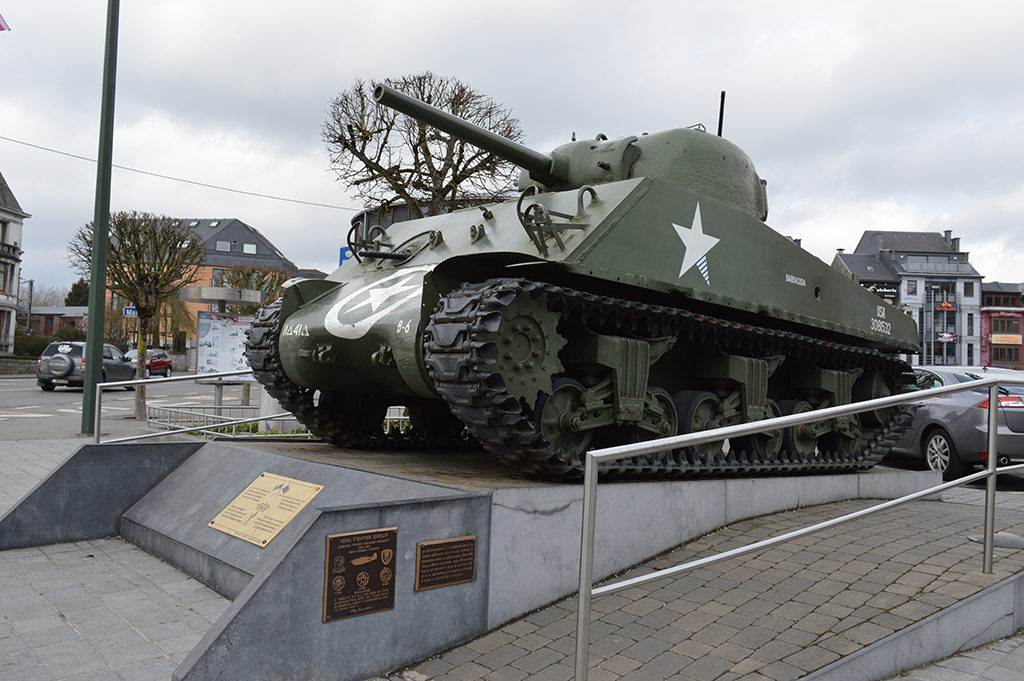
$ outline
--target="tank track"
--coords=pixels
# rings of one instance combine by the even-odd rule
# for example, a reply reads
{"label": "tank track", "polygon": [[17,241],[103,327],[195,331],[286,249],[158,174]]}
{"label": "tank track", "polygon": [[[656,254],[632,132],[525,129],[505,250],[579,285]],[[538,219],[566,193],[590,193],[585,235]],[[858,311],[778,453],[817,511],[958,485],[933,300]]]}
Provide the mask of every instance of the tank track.
{"label": "tank track", "polygon": [[409,449],[464,448],[475,444],[472,439],[463,436],[443,438],[422,436],[413,429],[385,431],[383,427],[369,436],[356,436],[341,426],[331,414],[318,407],[314,400],[315,390],[297,385],[288,377],[281,364],[278,342],[281,323],[281,301],[277,300],[261,309],[247,332],[245,355],[256,379],[279,404],[315,435],[339,446],[361,449]]}
{"label": "tank track", "polygon": [[[581,461],[564,461],[550,453],[547,440],[534,426],[528,408],[506,391],[504,379],[495,370],[497,351],[494,343],[479,340],[480,335],[495,332],[501,317],[496,312],[521,295],[548,295],[549,307],[566,319],[593,320],[619,329],[622,333],[652,338],[666,335],[697,340],[756,355],[779,354],[833,368],[865,367],[879,370],[896,386],[908,366],[901,360],[872,349],[836,343],[799,334],[737,323],[680,309],[591,294],[574,289],[523,279],[495,279],[465,285],[442,298],[425,331],[425,361],[439,393],[482,445],[500,459],[529,474],[551,478],[578,479],[584,470]],[[802,458],[787,452],[766,461],[742,451],[707,458],[680,451],[621,460],[601,469],[602,475],[675,478],[756,473],[781,474],[868,469],[887,454],[911,421],[908,410],[894,410],[888,422],[873,432],[863,430],[867,445],[854,454],[820,451]]]}

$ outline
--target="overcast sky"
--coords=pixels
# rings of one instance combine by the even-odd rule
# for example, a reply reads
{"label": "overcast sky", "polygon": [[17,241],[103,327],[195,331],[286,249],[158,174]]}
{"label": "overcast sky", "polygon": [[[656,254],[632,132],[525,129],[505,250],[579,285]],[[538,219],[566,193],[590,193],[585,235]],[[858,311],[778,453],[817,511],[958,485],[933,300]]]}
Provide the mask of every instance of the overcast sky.
{"label": "overcast sky", "polygon": [[[426,71],[460,79],[511,108],[526,132],[526,144],[544,152],[570,139],[570,135],[618,137],[699,123],[716,128],[720,90],[727,90],[724,135],[748,152],[768,186],[770,225],[829,263],[838,247],[852,250],[866,229],[930,231],[952,230],[988,281],[1024,282],[1024,93],[1020,33],[1024,25],[1024,2],[935,3],[852,0],[845,2],[597,1],[541,2],[296,0],[290,4],[251,0],[125,0],[121,1],[113,162],[124,166],[246,191],[358,209],[334,177],[319,133],[331,98],[355,82]],[[97,155],[106,0],[0,0],[0,12],[12,29],[0,33],[0,136],[91,158]],[[138,209],[179,217],[238,218],[262,231],[295,264],[331,272],[353,211],[307,206],[207,189],[114,169],[111,210]],[[63,287],[75,280],[64,251],[73,231],[93,218],[96,165],[0,139],[0,169],[26,213],[22,277]]]}

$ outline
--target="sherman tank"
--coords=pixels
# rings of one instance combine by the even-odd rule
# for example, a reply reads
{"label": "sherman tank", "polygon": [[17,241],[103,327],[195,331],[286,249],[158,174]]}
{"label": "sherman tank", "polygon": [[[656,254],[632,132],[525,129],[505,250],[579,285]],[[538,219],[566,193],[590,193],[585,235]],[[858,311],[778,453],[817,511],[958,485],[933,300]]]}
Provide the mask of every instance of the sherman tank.
{"label": "sherman tank", "polygon": [[[697,127],[620,138],[573,141],[543,155],[387,87],[378,86],[375,100],[513,162],[521,168],[518,198],[348,233],[353,258],[325,279],[296,279],[286,283],[282,297],[260,311],[251,329],[245,353],[259,383],[314,433],[343,447],[447,447],[470,440],[520,470],[538,476],[568,480],[582,475],[582,456],[589,448],[686,433],[889,395],[908,388],[908,367],[898,354],[918,352],[916,325],[905,314],[768,227],[765,185],[739,146]],[[887,410],[821,421],[812,425],[616,462],[603,473],[628,476],[669,477],[729,473],[784,473],[870,468],[903,428],[899,411]],[[411,429],[387,437],[381,423],[390,404],[407,407]]]}

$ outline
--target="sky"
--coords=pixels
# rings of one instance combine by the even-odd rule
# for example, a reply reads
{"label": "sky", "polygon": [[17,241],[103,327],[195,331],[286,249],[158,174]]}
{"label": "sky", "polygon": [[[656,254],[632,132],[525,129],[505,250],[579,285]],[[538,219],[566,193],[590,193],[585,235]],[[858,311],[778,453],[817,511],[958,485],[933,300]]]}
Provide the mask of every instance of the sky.
{"label": "sky", "polygon": [[[953,231],[986,281],[1024,282],[1024,250],[1018,247],[1024,224],[1024,89],[1018,34],[1024,25],[1024,3],[978,1],[967,3],[855,0],[838,3],[735,0],[482,2],[461,0],[348,2],[333,0],[297,0],[288,4],[253,0],[123,0],[120,9],[113,163],[201,183],[332,206],[313,206],[211,189],[117,169],[112,172],[111,211],[135,209],[178,217],[237,218],[258,229],[298,266],[332,272],[351,217],[361,207],[335,178],[320,134],[331,99],[361,79],[370,81],[426,71],[459,79],[510,108],[525,130],[525,144],[545,153],[570,139],[603,133],[613,138],[702,123],[711,131],[717,126],[720,91],[727,91],[723,135],[745,150],[768,185],[769,225],[828,263],[838,248],[853,250],[864,230]],[[94,218],[96,164],[35,147],[96,159],[107,3],[103,0],[0,0],[0,12],[12,30],[0,32],[0,138],[0,170],[26,213],[21,276],[40,285],[68,286],[79,277],[68,265],[66,247],[76,229]]]}

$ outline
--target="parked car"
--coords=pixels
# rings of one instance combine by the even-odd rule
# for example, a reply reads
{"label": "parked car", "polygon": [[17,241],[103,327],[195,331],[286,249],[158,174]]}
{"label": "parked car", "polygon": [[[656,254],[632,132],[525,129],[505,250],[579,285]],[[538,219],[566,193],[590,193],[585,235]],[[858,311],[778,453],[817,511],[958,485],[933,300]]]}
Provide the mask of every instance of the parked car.
{"label": "parked car", "polygon": [[[78,341],[54,341],[47,346],[37,361],[37,384],[43,391],[52,391],[59,385],[71,387],[80,387],[84,385],[85,371],[85,343]],[[102,357],[103,365],[99,382],[127,380],[134,378],[134,370],[132,364],[116,346],[104,343]],[[134,386],[127,386],[126,390],[134,390]]]}
{"label": "parked car", "polygon": [[[977,464],[987,464],[987,429],[988,387],[925,399],[916,404],[917,410],[911,424],[893,449],[893,453],[918,457],[930,470],[939,471],[947,481],[969,474]],[[1024,460],[1024,386],[999,386],[997,462],[1002,465]],[[1004,369],[969,366],[923,366],[914,368],[919,388],[924,389],[956,384],[993,376],[1019,379],[1024,378],[1024,372]]]}
{"label": "parked car", "polygon": [[[153,374],[161,375],[165,377],[170,377],[172,372],[172,359],[165,350],[159,349],[146,350],[146,358],[145,377],[148,378]],[[134,369],[137,365],[138,351],[133,349],[128,351],[126,355],[130,360]]]}

